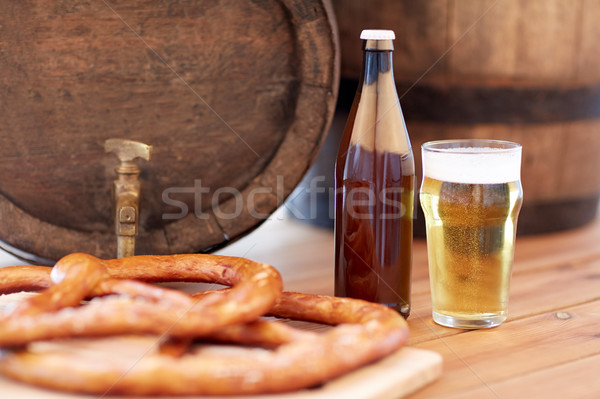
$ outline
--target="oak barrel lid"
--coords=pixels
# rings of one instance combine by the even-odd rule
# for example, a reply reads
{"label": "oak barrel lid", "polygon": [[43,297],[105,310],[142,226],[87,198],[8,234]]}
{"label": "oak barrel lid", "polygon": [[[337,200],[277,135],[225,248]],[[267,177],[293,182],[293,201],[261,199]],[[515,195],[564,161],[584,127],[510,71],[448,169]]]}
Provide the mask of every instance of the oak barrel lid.
{"label": "oak barrel lid", "polygon": [[337,92],[339,65],[337,33],[329,0],[277,0],[249,1],[225,0],[174,2],[132,0],[124,3],[35,0],[31,2],[7,2],[0,4],[0,35],[3,41],[0,63],[0,237],[3,248],[31,260],[50,261],[77,250],[110,259],[115,256],[113,185],[118,158],[104,152],[104,140],[118,137],[152,145],[152,160],[139,162],[141,173],[140,233],[136,246],[136,254],[156,254],[205,252],[223,246],[253,230],[278,207],[300,181],[317,152],[333,114]]}

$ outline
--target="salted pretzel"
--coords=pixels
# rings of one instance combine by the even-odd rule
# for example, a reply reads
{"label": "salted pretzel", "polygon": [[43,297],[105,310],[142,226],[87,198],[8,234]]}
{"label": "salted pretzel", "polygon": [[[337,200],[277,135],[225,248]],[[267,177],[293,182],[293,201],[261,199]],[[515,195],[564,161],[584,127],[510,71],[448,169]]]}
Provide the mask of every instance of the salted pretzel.
{"label": "salted pretzel", "polygon": [[[150,395],[223,395],[279,392],[300,389],[326,381],[393,352],[405,343],[408,333],[404,319],[391,309],[365,301],[277,291],[281,289],[279,275],[268,268],[233,258],[234,267],[227,263],[231,259],[206,255],[184,255],[180,257],[139,257],[116,261],[100,261],[85,255],[78,254],[60,261],[50,274],[42,268],[0,270],[0,292],[44,289],[41,293],[17,305],[9,315],[0,319],[0,346],[30,344],[25,348],[7,348],[0,358],[0,372],[17,380],[55,389],[101,394]],[[48,342],[30,343],[34,341],[56,338],[132,333],[162,334],[171,337],[167,344],[132,359],[120,356],[102,361],[85,357],[87,353],[56,351]],[[180,292],[147,285],[132,278],[147,281],[215,281],[233,287],[191,297]],[[177,321],[159,314],[171,307],[205,304],[199,307],[208,315],[215,306],[220,328],[201,327],[192,316],[177,314]],[[258,318],[267,312],[276,317],[312,321],[338,326],[322,333],[299,330],[282,323]],[[215,351],[205,344],[192,343],[192,339],[200,337],[261,346],[232,352]],[[129,294],[95,299],[83,306],[78,306],[82,299],[111,293]],[[273,300],[254,300],[257,292],[271,294]],[[61,296],[60,284],[78,291]],[[259,316],[245,301],[262,306]],[[130,319],[126,322],[112,323],[111,317]],[[15,331],[18,325],[24,338],[17,338]],[[233,312],[236,316],[225,316],[218,312]],[[255,287],[244,292],[248,281]],[[103,269],[86,263],[102,263]],[[7,281],[11,275],[15,276],[14,285]],[[84,288],[72,287],[75,281]],[[100,326],[108,322],[112,327]],[[160,328],[150,326],[162,324]]]}

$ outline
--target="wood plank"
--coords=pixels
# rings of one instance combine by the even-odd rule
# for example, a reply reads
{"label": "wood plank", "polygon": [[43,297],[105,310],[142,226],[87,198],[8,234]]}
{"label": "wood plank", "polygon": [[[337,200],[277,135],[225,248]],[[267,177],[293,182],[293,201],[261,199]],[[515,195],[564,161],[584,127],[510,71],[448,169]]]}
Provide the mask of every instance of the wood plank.
{"label": "wood plank", "polygon": [[479,78],[489,79],[490,76],[507,76],[515,73],[516,54],[509,50],[514,48],[518,39],[517,33],[513,27],[513,22],[518,10],[513,1],[506,1],[498,8],[495,1],[488,1],[468,0],[466,1],[452,1],[451,17],[452,21],[450,38],[454,47],[449,55],[450,61],[450,69],[455,76],[475,76]]}
{"label": "wood plank", "polygon": [[[362,65],[362,59],[361,42],[359,38],[362,29],[393,29],[396,35],[395,46],[395,75],[396,81],[414,82],[418,78],[434,64],[447,48],[447,0],[430,0],[426,2],[416,2],[412,0],[372,0],[367,2],[360,0],[333,0],[340,33],[340,37],[342,61],[342,75],[349,78],[358,79]],[[439,64],[426,77],[439,74],[442,69]]]}
{"label": "wood plank", "polygon": [[[517,264],[514,268],[509,299],[508,320],[515,320],[567,307],[600,299],[600,291],[598,287],[600,280],[600,256],[589,260],[578,263],[558,263],[553,266],[535,271],[520,271]],[[431,298],[429,292],[424,292],[413,296],[412,301],[413,306],[409,323],[411,330],[411,337],[408,344],[414,344],[460,333],[462,330],[442,327],[435,324],[431,319]]]}
{"label": "wood plank", "polygon": [[596,218],[592,223],[577,229],[556,233],[522,237],[517,238],[515,253],[515,262],[519,271],[529,270],[530,271],[559,264],[579,261],[600,256],[600,245],[598,245],[598,237],[600,237],[600,218]]}
{"label": "wood plank", "polygon": [[595,355],[532,373],[491,384],[487,387],[483,387],[444,397],[446,399],[470,399],[474,398],[483,399],[514,398],[519,397],[531,399],[545,399],[553,397],[575,399],[597,399],[600,394],[600,380],[597,375],[600,368],[600,355]]}
{"label": "wood plank", "polygon": [[576,56],[578,60],[577,79],[583,83],[594,83],[598,82],[598,71],[600,71],[600,57],[597,56],[600,54],[600,42],[597,37],[600,37],[600,24],[598,24],[598,15],[600,15],[600,1],[596,0],[583,0],[583,6],[581,14],[581,22],[579,23],[581,42],[579,51]]}
{"label": "wood plank", "polygon": [[586,262],[575,264],[562,264],[550,269],[541,270],[534,273],[514,273],[509,306],[509,320],[517,319],[590,301],[600,299],[600,290],[598,289],[600,281],[600,257]]}
{"label": "wood plank", "polygon": [[559,315],[554,311],[506,323],[499,328],[487,330],[477,330],[415,345],[414,347],[433,350],[444,356],[445,372],[438,381],[415,394],[412,399],[429,398],[442,394],[449,394],[481,387],[513,377],[524,375],[577,360],[592,355],[600,355],[600,337],[597,332],[600,321],[600,301],[594,301],[589,303],[565,309]]}
{"label": "wood plank", "polygon": [[525,77],[537,80],[549,80],[553,81],[572,78],[575,72],[574,59],[578,48],[577,19],[582,5],[580,0],[565,2],[561,0],[545,0],[529,1],[511,0],[518,5],[518,14],[515,22],[517,35],[516,60],[516,77]]}
{"label": "wood plank", "polygon": [[506,0],[501,2],[473,0],[453,2],[452,18],[454,22],[451,36],[456,45],[450,54],[451,64],[450,69],[459,76],[469,77],[473,76],[488,79],[496,77],[511,81],[530,79],[537,81],[548,81],[573,75],[574,67],[572,59],[576,45],[576,21],[581,5],[581,1],[565,3],[559,0],[533,1]]}

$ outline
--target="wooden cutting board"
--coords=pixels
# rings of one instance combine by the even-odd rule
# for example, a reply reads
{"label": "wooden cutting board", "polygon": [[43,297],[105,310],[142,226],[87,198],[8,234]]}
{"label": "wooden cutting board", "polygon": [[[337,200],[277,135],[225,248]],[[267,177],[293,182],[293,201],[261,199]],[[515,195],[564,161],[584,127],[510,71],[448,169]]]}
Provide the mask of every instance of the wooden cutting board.
{"label": "wooden cutting board", "polygon": [[[281,394],[253,396],[233,397],[227,398],[254,399],[328,399],[333,398],[360,399],[401,398],[433,381],[442,373],[442,357],[438,353],[420,349],[406,347],[379,361],[354,371],[317,388]],[[143,356],[155,342],[154,337],[117,337],[97,340],[79,340],[75,343],[57,343],[41,344],[51,346],[51,350],[77,351],[92,359],[112,356],[117,353]],[[31,398],[46,399],[65,398],[66,394],[28,386],[0,376],[0,392],[6,397],[17,399]],[[23,298],[26,294],[0,295],[0,311],[9,303]],[[90,395],[68,395],[69,398],[89,399]],[[216,397],[203,396],[204,399]]]}

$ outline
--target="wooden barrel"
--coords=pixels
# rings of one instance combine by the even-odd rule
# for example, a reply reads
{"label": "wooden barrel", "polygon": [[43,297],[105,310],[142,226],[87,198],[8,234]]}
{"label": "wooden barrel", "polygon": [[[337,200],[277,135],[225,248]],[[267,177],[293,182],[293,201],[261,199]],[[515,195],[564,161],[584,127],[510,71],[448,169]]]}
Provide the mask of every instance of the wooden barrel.
{"label": "wooden barrel", "polygon": [[547,232],[577,227],[593,219],[597,213],[600,190],[600,59],[600,23],[600,3],[596,1],[528,0],[478,1],[431,0],[424,2],[405,0],[374,0],[369,2],[336,0],[334,4],[339,26],[342,55],[342,76],[357,80],[362,62],[359,37],[361,28],[386,28],[395,30],[395,76],[417,163],[420,169],[420,144],[430,140],[456,138],[491,138],[515,141],[523,145],[522,180],[524,191],[524,204],[519,221],[519,234]]}
{"label": "wooden barrel", "polygon": [[4,248],[25,258],[47,263],[76,250],[107,258],[115,257],[113,182],[118,159],[103,150],[107,138],[123,138],[153,145],[152,160],[141,162],[140,234],[136,246],[138,254],[198,253],[221,247],[253,230],[280,205],[301,179],[316,154],[333,115],[339,79],[339,49],[334,17],[328,0],[267,0],[259,1],[213,0],[178,1],[134,0],[119,3],[36,0],[25,2],[0,3],[0,36],[2,40],[0,67],[0,237]]}

